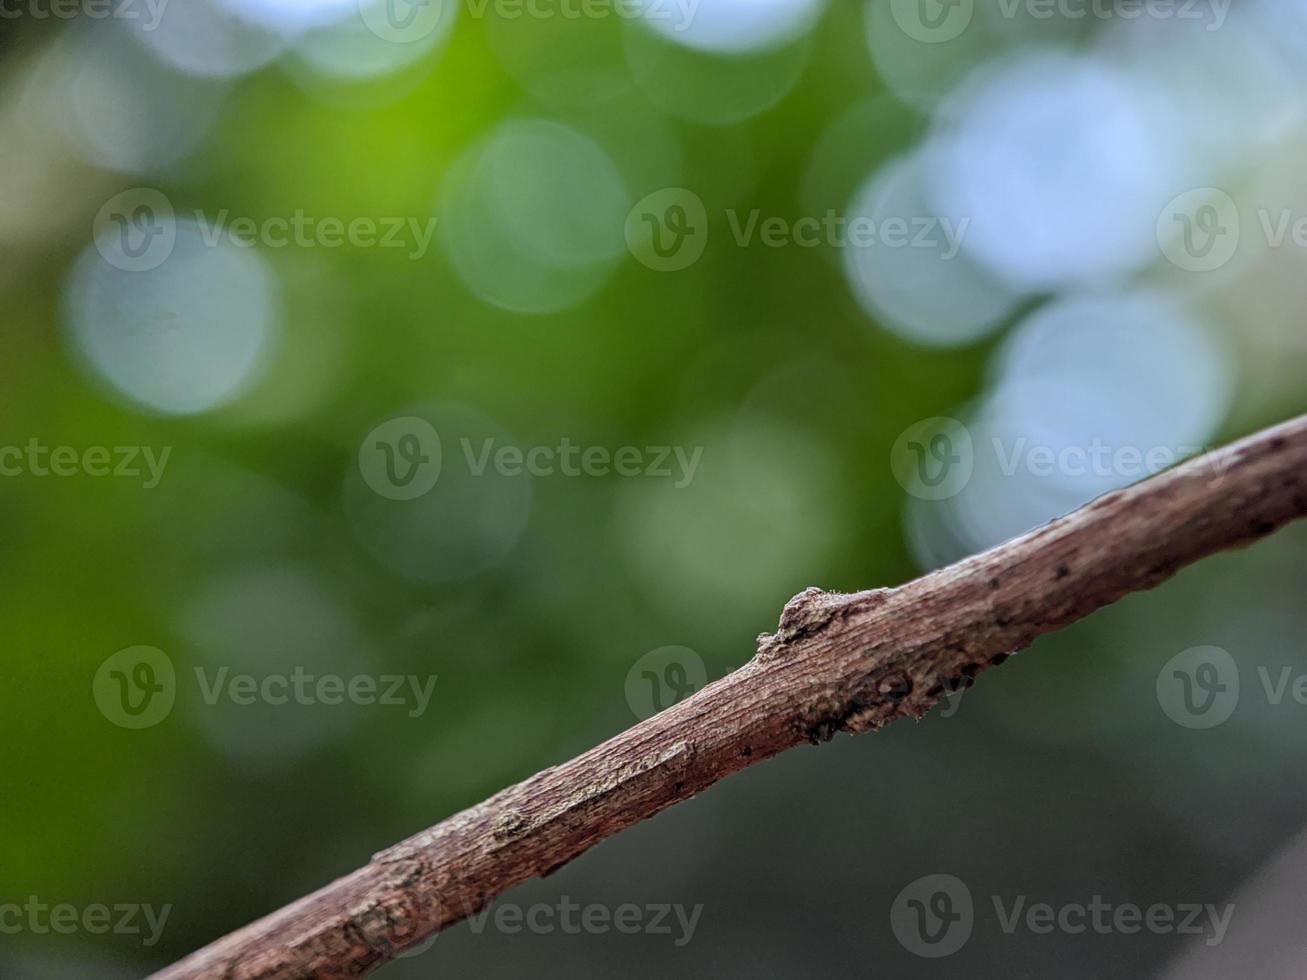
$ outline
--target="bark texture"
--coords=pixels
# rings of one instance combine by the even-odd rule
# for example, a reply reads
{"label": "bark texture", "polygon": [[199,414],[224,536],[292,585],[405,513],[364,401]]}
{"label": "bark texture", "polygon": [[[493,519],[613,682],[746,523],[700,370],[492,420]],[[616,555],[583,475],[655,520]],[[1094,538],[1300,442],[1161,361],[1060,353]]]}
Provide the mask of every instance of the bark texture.
{"label": "bark texture", "polygon": [[412,944],[474,912],[525,879],[548,874],[601,841],[699,792],[727,775],[802,743],[828,741],[835,733],[872,731],[901,716],[921,717],[948,692],[1029,645],[1039,635],[1059,629],[1131,592],[1151,588],[1203,556],[1250,543],[1307,514],[1307,417],[1301,417],[1095,502],[1020,538],[894,589],[835,595],[810,587],[786,604],[777,633],[760,637],[756,656],[743,667],[674,706],[566,763],[550,768],[374,856],[370,864],[158,973],[155,980],[296,980],[360,977]]}

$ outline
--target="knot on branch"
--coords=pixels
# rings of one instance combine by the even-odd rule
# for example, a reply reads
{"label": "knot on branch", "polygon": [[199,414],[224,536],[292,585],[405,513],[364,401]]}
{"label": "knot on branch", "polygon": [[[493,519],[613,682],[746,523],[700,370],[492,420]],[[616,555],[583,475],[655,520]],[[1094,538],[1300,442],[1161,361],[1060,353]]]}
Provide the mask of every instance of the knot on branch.
{"label": "knot on branch", "polygon": [[847,616],[855,611],[879,606],[894,591],[890,589],[876,589],[850,594],[824,591],[816,587],[808,587],[788,601],[781,614],[777,634],[763,634],[758,637],[758,655],[765,659],[778,653],[789,644],[820,632],[837,616]]}
{"label": "knot on branch", "polygon": [[784,608],[780,617],[777,638],[785,643],[816,631],[826,624],[834,613],[831,600],[839,597],[835,594],[829,594],[816,587],[808,587],[789,601]]}

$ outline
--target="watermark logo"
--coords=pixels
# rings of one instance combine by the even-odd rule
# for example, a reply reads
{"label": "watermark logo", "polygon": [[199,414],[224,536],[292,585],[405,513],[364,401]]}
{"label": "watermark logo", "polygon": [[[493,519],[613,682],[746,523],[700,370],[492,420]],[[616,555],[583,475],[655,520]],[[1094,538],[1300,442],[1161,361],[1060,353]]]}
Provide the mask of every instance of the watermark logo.
{"label": "watermark logo", "polygon": [[891,929],[901,945],[912,953],[925,958],[941,958],[954,954],[964,946],[972,934],[975,916],[971,892],[965,883],[954,875],[938,873],[916,879],[901,890],[891,908]]}
{"label": "watermark logo", "polygon": [[639,262],[654,270],[662,272],[680,271],[696,263],[705,251],[708,237],[708,222],[706,209],[702,200],[697,194],[685,188],[673,187],[656,191],[642,199],[629,212],[625,228],[627,247]]}
{"label": "watermark logo", "polygon": [[1307,674],[1285,665],[1274,668],[1263,663],[1256,670],[1258,683],[1255,687],[1242,685],[1238,664],[1226,650],[1213,646],[1198,646],[1186,650],[1172,658],[1160,669],[1156,681],[1156,692],[1159,705],[1168,718],[1185,728],[1202,730],[1219,726],[1230,718],[1240,702],[1251,691],[1264,700],[1267,707],[1276,708],[1286,704],[1286,700],[1298,706],[1307,706]]}
{"label": "watermark logo", "polygon": [[894,20],[902,31],[912,39],[926,43],[941,43],[957,39],[970,24],[974,15],[974,0],[890,0],[891,13]]}
{"label": "watermark logo", "polygon": [[[407,709],[409,718],[419,718],[428,710],[437,680],[437,675],[383,674],[358,674],[347,677],[332,673],[315,674],[298,665],[288,673],[271,673],[261,676],[233,672],[226,665],[212,671],[197,665],[192,669],[202,704],[212,707],[224,701],[239,708],[260,705],[279,707],[287,705],[336,707],[342,705],[396,707]],[[93,691],[97,707],[109,721],[126,729],[151,728],[166,719],[174,707],[179,687],[173,663],[164,652],[154,647],[138,646],[117,652],[102,664],[94,678]]]}
{"label": "watermark logo", "polygon": [[[526,448],[490,437],[477,440],[464,436],[457,438],[458,454],[451,454],[451,460],[460,459],[471,477],[480,478],[491,472],[503,477],[568,478],[617,476],[623,478],[669,479],[677,490],[686,488],[694,480],[705,448],[663,445],[609,447],[579,444],[563,436],[556,445],[534,445]],[[442,470],[442,441],[436,429],[421,417],[407,416],[389,420],[373,429],[359,446],[358,464],[366,484],[377,494],[392,500],[411,500],[426,494],[436,485]]]}
{"label": "watermark logo", "polygon": [[1157,700],[1164,713],[1173,721],[1188,729],[1206,729],[1216,727],[1228,720],[1237,706],[1240,695],[1239,671],[1236,662],[1228,652],[1217,646],[1198,646],[1187,649],[1169,660],[1159,672],[1156,681]]}
{"label": "watermark logo", "polygon": [[[1087,900],[1061,903],[1032,902],[1027,894],[1008,896],[996,894],[990,896],[995,923],[1001,933],[1011,936],[1023,931],[1032,935],[1066,934],[1131,935],[1142,933],[1202,937],[1207,947],[1222,943],[1234,914],[1234,904],[1188,903],[1156,903],[1145,906],[1130,902],[1113,903],[1096,893]],[[979,923],[970,888],[955,875],[933,874],[914,880],[901,891],[890,909],[891,927],[900,944],[915,955],[933,959],[952,955],[967,944]]]}
{"label": "watermark logo", "polygon": [[911,495],[923,500],[937,501],[950,498],[960,492],[971,479],[975,462],[975,448],[970,431],[959,421],[946,417],[934,417],[914,423],[897,438],[891,453],[891,467],[896,480]]}
{"label": "watermark logo", "polygon": [[445,0],[358,0],[360,15],[368,30],[383,41],[399,44],[410,44],[422,41],[435,32],[440,25],[444,12]]}
{"label": "watermark logo", "polygon": [[[422,259],[430,249],[438,222],[438,217],[417,218],[410,216],[373,217],[359,216],[347,220],[333,216],[317,217],[299,209],[288,215],[262,217],[234,216],[225,208],[213,214],[195,208],[184,217],[194,221],[202,246],[213,248],[228,245],[244,249],[258,245],[275,250],[289,247],[335,249],[347,246],[358,248],[403,249],[408,260]],[[169,198],[154,188],[133,188],[115,195],[99,210],[92,224],[96,248],[108,263],[125,272],[145,272],[161,266],[174,252],[178,233],[178,215]]]}
{"label": "watermark logo", "polygon": [[26,933],[34,935],[71,935],[82,933],[93,935],[109,934],[140,937],[143,947],[153,947],[159,942],[172,908],[171,903],[156,907],[150,904],[130,903],[106,904],[94,903],[81,907],[68,903],[51,904],[41,901],[38,896],[29,896],[24,903],[0,903],[0,934],[11,935]]}
{"label": "watermark logo", "polygon": [[92,687],[95,703],[106,719],[122,728],[137,730],[153,727],[167,718],[173,709],[177,688],[175,671],[172,662],[161,649],[141,645],[120,650],[102,663],[94,678]]}
{"label": "watermark logo", "polygon": [[625,695],[627,703],[634,715],[642,721],[663,711],[703,688],[707,682],[706,667],[701,657],[689,647],[672,645],[658,648],[644,654],[630,667],[625,682]]}
{"label": "watermark logo", "polygon": [[176,244],[176,222],[171,202],[162,192],[149,188],[133,188],[115,195],[100,208],[93,222],[93,235],[96,248],[109,264],[125,272],[145,272],[156,268],[170,257]]}
{"label": "watermark logo", "polygon": [[1171,263],[1186,271],[1199,273],[1215,271],[1229,263],[1236,253],[1240,239],[1240,215],[1234,200],[1219,188],[1203,187],[1187,191],[1172,199],[1159,216],[1156,227],[1157,239],[1163,254]]}
{"label": "watermark logo", "polygon": [[438,432],[427,420],[417,417],[407,416],[388,420],[372,430],[360,444],[358,455],[359,468],[365,482],[377,494],[391,500],[412,500],[427,494],[439,480],[442,464],[442,447]]}
{"label": "watermark logo", "polygon": [[[679,903],[624,903],[613,905],[602,903],[580,903],[563,894],[556,902],[522,905],[511,901],[498,903],[476,910],[468,909],[465,918],[472,934],[479,936],[489,931],[505,935],[533,934],[598,935],[609,934],[659,936],[669,937],[676,948],[685,947],[692,941],[704,909],[702,902],[689,907]],[[431,948],[437,937],[433,936],[393,954],[396,959],[417,956]]]}
{"label": "watermark logo", "polygon": [[1159,218],[1157,229],[1158,241],[1164,255],[1173,264],[1186,271],[1200,273],[1221,269],[1233,260],[1241,243],[1251,238],[1271,249],[1291,247],[1307,251],[1307,216],[1289,207],[1275,209],[1261,207],[1256,210],[1256,223],[1246,222],[1234,200],[1225,192],[1216,188],[1200,188],[1183,193],[1172,200]]}
{"label": "watermark logo", "polygon": [[[873,249],[918,249],[935,251],[943,261],[951,261],[960,253],[971,219],[964,217],[957,219],[935,215],[893,215],[877,218],[867,215],[846,216],[831,208],[823,214],[791,218],[779,215],[765,215],[758,207],[745,212],[730,207],[723,213],[735,246],[742,249],[757,246],[770,249],[790,248]],[[665,188],[642,199],[628,214],[625,231],[628,248],[643,265],[661,272],[680,271],[696,263],[704,254],[708,233],[708,217],[701,198],[685,188]]]}
{"label": "watermark logo", "polygon": [[[992,452],[995,471],[1006,479],[1021,476],[1042,480],[1089,481],[1086,485],[1104,489],[1133,482],[1156,474],[1207,451],[1208,447],[1197,445],[1140,445],[1111,443],[1096,435],[1082,442],[1071,441],[1055,446],[1014,435],[992,436],[988,443],[975,444],[969,428],[953,418],[939,417],[917,421],[899,436],[891,451],[891,468],[897,481],[911,496],[932,501],[947,499],[964,490],[973,475],[981,450]],[[1212,486],[1222,480],[1231,460],[1214,453],[1205,458]]]}

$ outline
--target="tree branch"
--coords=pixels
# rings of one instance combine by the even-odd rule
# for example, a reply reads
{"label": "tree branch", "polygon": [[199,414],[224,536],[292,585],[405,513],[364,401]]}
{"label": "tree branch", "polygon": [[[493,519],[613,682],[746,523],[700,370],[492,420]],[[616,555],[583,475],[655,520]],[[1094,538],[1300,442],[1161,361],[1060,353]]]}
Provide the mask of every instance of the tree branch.
{"label": "tree branch", "polygon": [[1013,541],[901,586],[841,596],[810,588],[786,605],[777,634],[760,636],[757,654],[746,666],[569,762],[545,771],[375,856],[366,867],[158,972],[155,980],[297,980],[358,977],[389,960],[400,950],[477,911],[514,885],[556,869],[606,838],[754,763],[802,743],[827,741],[838,731],[872,731],[901,716],[922,717],[954,684],[969,686],[975,676],[1046,633],[1063,627],[1131,592],[1153,587],[1204,555],[1248,544],[1307,513],[1307,415],[1113,494]]}

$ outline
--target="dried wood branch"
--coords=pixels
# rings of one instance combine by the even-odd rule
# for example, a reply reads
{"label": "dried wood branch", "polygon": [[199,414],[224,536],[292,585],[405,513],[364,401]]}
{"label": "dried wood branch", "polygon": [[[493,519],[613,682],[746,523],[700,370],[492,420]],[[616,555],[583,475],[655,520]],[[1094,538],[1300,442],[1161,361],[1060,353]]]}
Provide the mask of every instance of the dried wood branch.
{"label": "dried wood branch", "polygon": [[1203,556],[1250,543],[1307,514],[1307,420],[1306,415],[1114,494],[1008,543],[894,589],[835,595],[810,588],[786,605],[777,634],[760,637],[756,656],[745,666],[680,703],[564,764],[553,767],[379,854],[367,866],[155,974],[158,980],[296,980],[359,977],[425,937],[475,912],[519,882],[551,872],[596,844],[739,770],[802,743],[828,741],[835,733],[872,731],[901,716],[922,717],[945,693],[1048,634],[1134,591],[1151,588]]}

